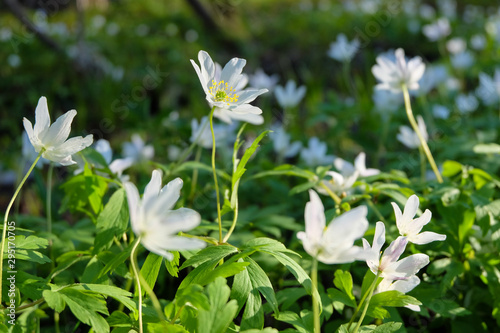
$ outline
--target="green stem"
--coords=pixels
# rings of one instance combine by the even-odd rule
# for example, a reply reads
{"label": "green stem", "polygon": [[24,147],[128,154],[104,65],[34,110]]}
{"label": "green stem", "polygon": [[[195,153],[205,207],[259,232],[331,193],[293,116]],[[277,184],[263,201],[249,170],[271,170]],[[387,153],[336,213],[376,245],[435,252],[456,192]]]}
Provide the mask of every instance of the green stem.
{"label": "green stem", "polygon": [[52,236],[52,179],[54,166],[53,162],[50,162],[49,165],[47,180],[47,193],[46,201],[47,223],[47,229],[49,240],[49,258],[52,260],[51,265],[53,269],[55,265],[53,258],[53,250],[52,243],[53,243]]}
{"label": "green stem", "polygon": [[54,319],[55,329],[56,333],[60,333],[60,324],[59,326],[60,316],[59,314],[56,310],[54,313]]}
{"label": "green stem", "polygon": [[[361,299],[352,316],[348,324],[348,332],[350,328],[350,327],[352,324],[358,313],[365,301],[368,296],[368,293],[365,293]],[[377,277],[372,284],[376,282],[378,278],[379,277]]]}
{"label": "green stem", "polygon": [[3,277],[3,266],[4,252],[5,242],[7,227],[8,216],[14,202],[22,187],[31,173],[37,163],[41,157],[44,150],[42,149],[24,177],[21,181],[7,207],[4,218],[2,237],[0,248],[0,302],[1,304]]}
{"label": "green stem", "polygon": [[335,203],[339,205],[341,204],[341,200],[339,196],[334,193],[330,188],[323,183],[323,182],[323,181],[320,182],[320,186],[324,188],[325,190],[335,202]]}
{"label": "green stem", "polygon": [[413,129],[417,135],[420,141],[421,145],[430,164],[432,169],[434,172],[439,183],[443,183],[443,180],[435,162],[431,152],[428,146],[426,141],[423,136],[418,127],[418,125],[413,115],[411,107],[409,92],[407,86],[403,83],[402,88],[404,97],[406,112],[411,125]]}
{"label": "green stem", "polygon": [[209,117],[210,128],[212,136],[212,161],[211,159],[213,173],[216,196],[217,208],[217,212],[219,231],[219,243],[223,243],[222,230],[221,210],[220,207],[219,189],[218,185],[216,169],[215,164],[216,146],[216,142],[213,127],[213,117],[215,109],[215,105],[211,110]]}
{"label": "green stem", "polygon": [[161,320],[165,320],[161,307],[161,305],[157,297],[154,292],[149,285],[140,272],[139,271],[139,276],[141,283],[142,286],[145,290],[149,297],[150,297],[154,307],[158,315]]}
{"label": "green stem", "polygon": [[231,226],[228,232],[224,238],[223,241],[223,243],[227,243],[228,240],[235,228],[237,222],[238,216],[238,199],[236,199],[234,211],[233,221]]}
{"label": "green stem", "polygon": [[318,302],[321,300],[317,300],[315,291],[316,291],[318,286],[317,279],[317,258],[313,257],[312,267],[311,271],[312,289],[312,301],[314,325],[314,333],[321,333],[320,320],[320,316]]}
{"label": "green stem", "polygon": [[140,275],[138,268],[137,259],[137,249],[140,242],[140,237],[138,237],[133,246],[131,253],[131,263],[134,274],[134,276],[136,280],[136,286],[138,294],[138,313],[139,329],[139,333],[143,333],[142,307],[142,293]]}
{"label": "green stem", "polygon": [[357,333],[359,329],[366,314],[371,298],[375,289],[380,272],[378,272],[375,278],[370,287],[370,289],[368,292],[368,298],[366,299],[366,303],[364,307],[363,311],[359,320],[355,328],[354,333]]}

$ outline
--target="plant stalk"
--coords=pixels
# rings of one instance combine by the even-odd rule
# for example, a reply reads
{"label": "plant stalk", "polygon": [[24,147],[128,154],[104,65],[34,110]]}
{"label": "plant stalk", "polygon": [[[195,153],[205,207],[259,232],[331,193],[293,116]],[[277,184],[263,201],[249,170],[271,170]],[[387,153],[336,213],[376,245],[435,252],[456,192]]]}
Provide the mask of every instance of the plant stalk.
{"label": "plant stalk", "polygon": [[219,243],[223,243],[222,231],[222,227],[221,212],[220,206],[219,189],[218,185],[216,169],[215,164],[216,146],[216,142],[215,137],[213,126],[213,117],[215,109],[215,105],[211,110],[209,117],[210,128],[212,136],[212,158],[211,160],[213,173],[215,190],[216,194],[217,212],[218,223],[219,229]]}
{"label": "plant stalk", "polygon": [[138,237],[135,242],[131,251],[131,263],[134,274],[134,276],[136,280],[136,286],[138,294],[138,315],[139,329],[139,333],[143,333],[142,306],[142,291],[141,286],[140,273],[138,268],[137,257],[137,250],[138,246],[140,243],[140,237]]}
{"label": "plant stalk", "polygon": [[317,272],[317,268],[318,262],[316,257],[313,257],[312,267],[311,271],[312,289],[313,290],[312,297],[312,301],[314,325],[314,333],[321,333],[320,320],[320,316],[318,304],[319,300],[316,299],[316,294],[314,291],[318,289],[317,277],[318,273]]}

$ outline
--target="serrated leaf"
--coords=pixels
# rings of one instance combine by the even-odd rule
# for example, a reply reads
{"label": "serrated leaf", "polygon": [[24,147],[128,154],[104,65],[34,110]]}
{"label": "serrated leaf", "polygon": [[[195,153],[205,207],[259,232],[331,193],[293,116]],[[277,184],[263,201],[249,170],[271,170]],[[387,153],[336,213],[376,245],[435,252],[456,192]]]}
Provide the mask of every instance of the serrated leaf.
{"label": "serrated leaf", "polygon": [[125,306],[132,311],[136,309],[135,303],[132,299],[132,294],[128,291],[127,291],[115,286],[98,284],[79,284],[79,285],[71,287],[76,290],[81,290],[88,291],[113,298],[121,303]]}
{"label": "serrated leaf", "polygon": [[97,277],[96,280],[100,278],[109,272],[114,270],[120,265],[128,259],[130,255],[132,249],[133,243],[130,243],[128,247],[115,256],[102,268]]}
{"label": "serrated leaf", "polygon": [[96,226],[97,232],[94,243],[94,254],[98,253],[109,248],[113,241],[114,237],[121,235],[126,231],[128,227],[129,213],[125,191],[124,189],[119,189],[113,194],[104,208],[98,216]]}
{"label": "serrated leaf", "polygon": [[237,248],[232,246],[224,245],[214,246],[203,249],[188,259],[183,264],[179,269],[180,270],[190,266],[194,266],[199,265],[208,261],[219,260],[229,255],[237,252]]}
{"label": "serrated leaf", "polygon": [[[48,245],[48,240],[44,238],[36,237],[38,236],[31,235],[27,237],[23,235],[16,236],[14,241],[15,245],[15,258],[18,260],[24,260],[33,262],[41,264],[52,262],[51,259],[46,256],[40,252],[35,250],[41,249],[45,249]],[[7,257],[8,246],[5,246],[4,251],[4,257]]]}
{"label": "serrated leaf", "polygon": [[225,332],[236,315],[238,305],[235,300],[228,301],[230,293],[230,288],[228,287],[224,278],[220,277],[206,287],[206,291],[210,304],[210,310],[206,310],[200,309],[198,313],[198,333],[216,333]]}
{"label": "serrated leaf", "polygon": [[51,291],[52,290],[44,290],[42,294],[48,306],[51,308],[55,311],[61,313],[64,309],[66,304],[63,298],[59,293]]}

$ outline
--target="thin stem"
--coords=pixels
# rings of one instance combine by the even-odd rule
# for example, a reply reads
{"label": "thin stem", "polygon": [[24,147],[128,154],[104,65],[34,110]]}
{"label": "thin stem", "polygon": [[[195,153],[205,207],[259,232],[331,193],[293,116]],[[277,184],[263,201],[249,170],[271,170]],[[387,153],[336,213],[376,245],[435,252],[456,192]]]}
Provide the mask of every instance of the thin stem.
{"label": "thin stem", "polygon": [[139,329],[139,333],[143,333],[142,307],[142,293],[140,275],[138,268],[137,259],[137,253],[136,253],[138,246],[140,242],[140,237],[138,237],[131,251],[131,263],[134,274],[135,280],[136,278],[136,286],[138,294],[138,313]]}
{"label": "thin stem", "polygon": [[375,213],[380,221],[385,222],[385,218],[384,217],[379,210],[374,204],[371,199],[366,199],[365,201],[367,202],[370,207]]}
{"label": "thin stem", "polygon": [[59,326],[60,316],[59,314],[56,310],[54,313],[54,319],[55,329],[56,333],[60,333],[60,324]]}
{"label": "thin stem", "polygon": [[175,322],[180,315],[182,311],[183,310],[185,305],[183,305],[183,307],[182,305],[172,319],[170,323],[172,325],[176,324],[175,323]]}
{"label": "thin stem", "polygon": [[336,204],[340,205],[341,203],[341,199],[327,186],[321,180],[320,185],[320,186],[324,188],[325,190],[335,202]]}
{"label": "thin stem", "polygon": [[[365,293],[361,299],[359,303],[354,312],[354,313],[351,318],[348,325],[348,332],[352,324],[358,313],[365,301],[368,296],[368,293]],[[378,276],[372,283],[372,284],[377,282]]]}
{"label": "thin stem", "polygon": [[223,243],[222,231],[222,227],[221,212],[220,205],[219,190],[216,171],[215,163],[216,143],[215,136],[213,128],[213,117],[215,109],[215,105],[211,110],[209,117],[210,128],[212,136],[212,161],[211,159],[212,165],[213,175],[214,179],[214,183],[216,195],[217,209],[217,213],[219,229],[219,243]]}
{"label": "thin stem", "polygon": [[368,293],[368,298],[366,299],[366,303],[364,307],[363,311],[359,320],[355,328],[354,333],[357,333],[359,329],[366,314],[371,298],[375,289],[380,272],[378,272],[372,284]]}
{"label": "thin stem", "polygon": [[150,297],[154,307],[158,315],[161,320],[165,320],[161,307],[161,305],[157,297],[154,292],[149,285],[140,272],[139,271],[139,276],[142,286],[145,290],[149,297]]}
{"label": "thin stem", "polygon": [[320,321],[320,317],[318,303],[321,300],[317,300],[315,290],[317,290],[318,285],[317,280],[317,258],[313,257],[312,267],[311,271],[312,289],[312,301],[314,325],[314,333],[321,333]]}
{"label": "thin stem", "polygon": [[233,221],[231,226],[228,232],[224,238],[223,241],[223,243],[227,243],[228,240],[235,228],[237,222],[238,216],[238,199],[236,199],[234,211]]}
{"label": "thin stem", "polygon": [[31,173],[37,163],[41,157],[44,150],[42,149],[24,177],[21,181],[16,190],[11,200],[8,205],[5,213],[3,226],[2,237],[0,248],[0,304],[1,302],[3,275],[3,266],[4,252],[5,242],[7,227],[8,216],[14,202],[22,187]]}
{"label": "thin stem", "polygon": [[420,141],[421,145],[430,164],[432,169],[434,172],[439,183],[443,183],[443,180],[435,162],[431,152],[427,144],[427,143],[419,129],[411,108],[410,98],[407,86],[406,85],[402,85],[403,92],[406,110],[408,118],[413,129],[417,135]]}
{"label": "thin stem", "polygon": [[52,261],[51,264],[52,268],[56,266],[53,259],[52,234],[52,179],[54,166],[54,162],[50,162],[49,165],[47,180],[47,187],[46,191],[47,195],[46,200],[47,225],[47,229],[49,240],[48,238],[49,244],[49,257]]}
{"label": "thin stem", "polygon": [[18,313],[23,310],[31,307],[41,303],[45,301],[45,300],[43,297],[39,299],[30,303],[20,306],[16,308],[16,313]]}

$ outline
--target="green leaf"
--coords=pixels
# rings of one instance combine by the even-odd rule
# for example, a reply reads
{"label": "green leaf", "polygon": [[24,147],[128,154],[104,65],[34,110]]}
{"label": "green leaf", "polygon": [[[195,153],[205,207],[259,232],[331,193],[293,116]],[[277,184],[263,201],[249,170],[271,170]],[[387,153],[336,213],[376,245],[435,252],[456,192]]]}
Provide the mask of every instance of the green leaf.
{"label": "green leaf", "polygon": [[80,284],[71,288],[78,290],[83,290],[95,293],[109,297],[111,297],[118,301],[128,308],[128,309],[132,311],[136,310],[136,306],[135,302],[131,299],[132,295],[129,291],[124,290],[115,286],[98,284]]}
{"label": "green leaf", "polygon": [[448,160],[443,163],[443,170],[442,175],[445,177],[451,177],[457,174],[462,171],[463,167],[462,164],[459,163],[455,161]]}
{"label": "green leaf", "polygon": [[[161,267],[162,265],[163,257],[151,252],[150,252],[147,257],[140,271],[140,273],[144,278],[146,282],[147,282],[151,289],[154,289],[155,284]],[[144,296],[147,291],[142,290]],[[137,289],[135,294],[137,297]]]}
{"label": "green leaf", "polygon": [[174,301],[176,306],[179,308],[184,306],[189,303],[192,306],[199,309],[210,310],[210,304],[207,296],[204,294],[202,286],[195,284],[191,284],[176,295],[176,297]]}
{"label": "green leaf", "polygon": [[[128,247],[115,256],[108,262],[106,264],[101,270],[98,275],[96,279],[97,280],[109,272],[114,270],[128,259],[130,255],[132,249],[133,243],[131,243]],[[103,256],[100,253],[99,257]]]}
{"label": "green leaf", "polygon": [[334,274],[334,285],[339,289],[345,293],[349,298],[355,302],[355,298],[352,292],[353,286],[353,282],[352,277],[349,271],[336,270]]}
{"label": "green leaf", "polygon": [[[176,173],[179,173],[183,171],[189,171],[196,170],[205,171],[211,174],[213,173],[212,167],[203,163],[194,161],[186,161],[188,162],[184,162],[178,167],[175,170]],[[219,177],[221,177],[226,180],[231,180],[231,176],[227,173],[217,168],[216,172]]]}
{"label": "green leaf", "polygon": [[301,317],[297,314],[293,312],[287,311],[283,311],[278,314],[274,315],[276,319],[276,320],[280,321],[285,322],[294,326],[299,332],[304,333],[310,333],[312,332],[308,329],[308,325],[306,325]]}
{"label": "green leaf", "polygon": [[181,270],[187,267],[192,266],[196,266],[206,262],[215,260],[218,261],[223,258],[229,255],[237,252],[237,248],[232,246],[224,245],[214,246],[203,249],[188,259],[183,264],[179,269]]}
{"label": "green leaf", "polygon": [[304,183],[303,183],[293,187],[289,192],[291,196],[292,195],[297,194],[308,190],[316,186],[319,183],[316,181],[309,181]]}
{"label": "green leaf", "polygon": [[246,170],[245,167],[248,161],[254,153],[259,146],[259,143],[264,137],[266,135],[271,131],[267,130],[263,132],[253,141],[253,142],[251,146],[247,148],[244,154],[240,160],[237,166],[236,170],[233,174],[232,179],[232,184],[234,185],[242,176]]}
{"label": "green leaf", "polygon": [[98,217],[96,226],[97,232],[94,243],[94,255],[109,248],[113,241],[114,237],[119,236],[125,232],[128,228],[129,212],[127,204],[126,194],[124,189],[119,189],[113,194],[104,208]]}
{"label": "green leaf", "polygon": [[372,317],[382,319],[388,317],[388,312],[380,307],[403,307],[407,305],[421,305],[422,303],[412,296],[406,295],[396,290],[390,290],[373,295],[370,301],[368,308],[367,314]]}
{"label": "green leaf", "polygon": [[285,164],[277,167],[272,170],[261,172],[254,175],[250,178],[259,178],[269,176],[277,176],[282,175],[299,177],[307,179],[314,179],[315,173],[308,170],[301,169],[293,165]]}
{"label": "green leaf", "polygon": [[170,251],[173,255],[175,257],[171,260],[165,260],[165,264],[166,268],[170,275],[174,277],[178,277],[179,267],[180,254],[179,251]]}
{"label": "green leaf", "polygon": [[[31,235],[27,237],[23,235],[18,235],[20,236],[15,236],[15,260],[24,260],[33,262],[41,264],[52,262],[49,258],[40,252],[35,250],[41,249],[45,249],[48,245],[48,240],[44,238],[36,237],[38,236]],[[6,238],[6,245],[4,249],[4,257],[8,259],[8,246],[7,242],[9,242],[8,238]]]}
{"label": "green leaf", "polygon": [[236,315],[238,307],[237,301],[233,300],[227,302],[230,294],[230,288],[228,287],[224,278],[220,277],[206,287],[206,292],[210,305],[210,310],[199,309],[198,318],[198,333],[217,333],[226,332],[227,329]]}
{"label": "green leaf", "polygon": [[500,154],[500,145],[495,143],[489,143],[487,144],[478,144],[473,147],[473,151],[476,153],[481,154]]}
{"label": "green leaf", "polygon": [[58,293],[50,290],[44,290],[43,292],[43,296],[48,306],[57,312],[60,313],[64,310],[65,306],[66,302],[65,304],[63,297]]}

